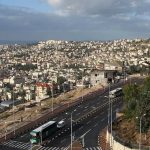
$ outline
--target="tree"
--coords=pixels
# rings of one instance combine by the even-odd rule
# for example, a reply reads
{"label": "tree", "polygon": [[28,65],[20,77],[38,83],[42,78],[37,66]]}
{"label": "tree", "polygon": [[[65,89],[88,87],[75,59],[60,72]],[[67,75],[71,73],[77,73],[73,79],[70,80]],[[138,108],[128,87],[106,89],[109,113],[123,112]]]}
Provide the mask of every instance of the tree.
{"label": "tree", "polygon": [[140,98],[139,93],[140,93],[140,89],[138,85],[134,84],[130,85],[126,85],[123,90],[124,94],[125,108],[125,113],[126,117],[131,119],[133,117],[136,115],[137,108],[139,104],[140,99],[138,98]]}
{"label": "tree", "polygon": [[[143,114],[147,114],[142,118],[142,132],[147,132],[149,130],[150,126],[150,77],[149,77],[147,78],[146,78],[143,84],[139,86],[135,84],[130,85],[126,85],[123,89],[124,94],[125,110],[125,115],[128,119],[132,119],[137,117],[140,119],[141,116],[143,116]],[[136,122],[137,127],[139,128],[140,124],[139,126],[140,121],[138,120]]]}
{"label": "tree", "polygon": [[60,85],[64,83],[66,80],[66,78],[65,77],[59,76],[57,79],[57,83]]}

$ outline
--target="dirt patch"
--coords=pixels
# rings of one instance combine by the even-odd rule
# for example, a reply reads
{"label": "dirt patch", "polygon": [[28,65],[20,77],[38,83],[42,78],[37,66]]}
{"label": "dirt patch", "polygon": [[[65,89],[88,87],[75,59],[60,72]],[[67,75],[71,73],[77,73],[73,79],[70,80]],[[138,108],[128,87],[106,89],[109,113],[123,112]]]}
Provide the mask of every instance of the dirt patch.
{"label": "dirt patch", "polygon": [[[130,143],[137,144],[139,143],[140,135],[140,134],[137,129],[135,124],[135,120],[134,119],[130,120],[125,119],[125,117],[121,116],[123,117],[121,117],[116,121],[115,122],[113,125],[113,131],[115,131],[115,132],[119,138],[124,140],[125,141],[129,141]],[[150,132],[145,133],[147,134],[142,133],[141,136],[142,137],[141,140],[141,144],[146,146],[150,146]]]}

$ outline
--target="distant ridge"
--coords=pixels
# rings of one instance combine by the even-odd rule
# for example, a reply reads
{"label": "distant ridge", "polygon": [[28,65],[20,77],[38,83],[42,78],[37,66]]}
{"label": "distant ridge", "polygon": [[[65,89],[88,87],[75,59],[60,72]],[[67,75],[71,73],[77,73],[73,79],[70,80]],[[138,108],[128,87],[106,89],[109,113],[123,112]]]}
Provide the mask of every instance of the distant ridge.
{"label": "distant ridge", "polygon": [[17,44],[22,44],[20,45],[29,44],[35,44],[39,42],[37,41],[12,41],[4,40],[0,40],[0,43],[1,45],[6,44],[10,45]]}

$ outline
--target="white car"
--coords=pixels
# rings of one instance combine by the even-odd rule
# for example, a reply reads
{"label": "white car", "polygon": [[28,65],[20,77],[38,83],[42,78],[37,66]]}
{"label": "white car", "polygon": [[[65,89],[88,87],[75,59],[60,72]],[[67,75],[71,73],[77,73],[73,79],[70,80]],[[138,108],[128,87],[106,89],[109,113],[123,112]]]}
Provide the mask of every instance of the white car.
{"label": "white car", "polygon": [[58,122],[57,127],[57,128],[61,128],[65,126],[65,122],[66,121],[62,120]]}

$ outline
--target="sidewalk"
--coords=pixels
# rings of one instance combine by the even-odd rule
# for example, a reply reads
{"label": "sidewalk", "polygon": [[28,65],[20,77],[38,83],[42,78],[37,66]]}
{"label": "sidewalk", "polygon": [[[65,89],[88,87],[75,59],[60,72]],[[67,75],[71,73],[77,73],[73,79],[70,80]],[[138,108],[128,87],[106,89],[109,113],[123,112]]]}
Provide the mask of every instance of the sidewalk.
{"label": "sidewalk", "polygon": [[103,150],[110,150],[109,142],[108,144],[107,142],[107,127],[103,129],[100,133],[98,140],[98,144],[102,149]]}
{"label": "sidewalk", "polygon": [[[82,145],[79,141],[75,141],[77,142],[73,143],[72,148],[72,150],[83,150]],[[71,148],[67,149],[70,150],[71,150]]]}

